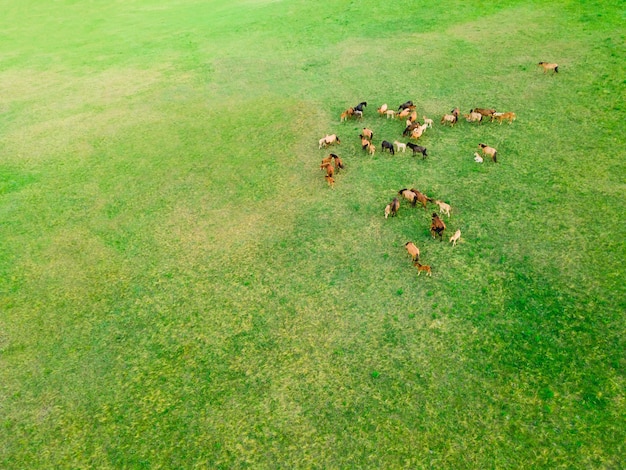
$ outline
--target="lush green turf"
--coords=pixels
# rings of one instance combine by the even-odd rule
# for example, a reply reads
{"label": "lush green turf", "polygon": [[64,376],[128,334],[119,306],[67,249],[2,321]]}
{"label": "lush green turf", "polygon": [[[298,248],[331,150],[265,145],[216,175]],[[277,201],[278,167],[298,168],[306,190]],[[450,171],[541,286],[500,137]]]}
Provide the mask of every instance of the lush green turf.
{"label": "lush green turf", "polygon": [[[0,468],[621,468],[626,451],[625,354],[626,232],[624,125],[624,10],[622,2],[562,1],[441,2],[192,0],[139,0],[108,2],[0,0],[0,371]],[[399,139],[403,124],[377,117],[375,108],[386,102],[393,108],[409,98],[437,124],[421,139],[431,155],[425,162],[407,155],[362,154],[357,135],[364,124],[374,129],[376,142]],[[463,238],[456,248],[429,238],[429,212],[403,204],[397,218],[384,220],[383,209],[400,188],[414,186],[453,205],[447,236],[461,227]],[[459,123],[454,129],[438,125],[439,117],[457,105],[465,112],[478,105],[517,112],[513,125]],[[348,166],[329,190],[319,169],[318,138],[336,132],[343,140],[336,150]],[[402,245],[410,239],[421,247],[423,262],[433,266],[433,278],[418,277]],[[478,165],[472,161],[479,141],[498,147],[500,163]],[[363,122],[339,123],[340,111],[365,99],[368,103]],[[541,60],[559,62],[559,75],[544,75],[535,64]]]}

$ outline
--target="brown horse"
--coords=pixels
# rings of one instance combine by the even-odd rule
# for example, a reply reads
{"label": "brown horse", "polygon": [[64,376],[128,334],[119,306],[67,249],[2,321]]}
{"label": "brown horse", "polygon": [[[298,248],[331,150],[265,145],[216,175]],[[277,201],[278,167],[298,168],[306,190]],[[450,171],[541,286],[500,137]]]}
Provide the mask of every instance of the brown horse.
{"label": "brown horse", "polygon": [[449,123],[452,128],[457,121],[458,117],[452,114],[445,114],[442,118],[441,120],[441,124],[444,125]]}
{"label": "brown horse", "polygon": [[400,207],[400,203],[398,199],[399,198],[394,198],[391,204],[391,214],[392,216],[396,216],[398,211]]}
{"label": "brown horse", "polygon": [[553,71],[554,73],[558,73],[558,64],[554,63],[550,63],[542,61],[537,64],[539,66],[543,68],[543,72],[546,73],[550,71]]}
{"label": "brown horse", "polygon": [[345,167],[340,157],[334,154],[331,154],[331,158],[335,159],[334,160],[334,163],[333,161],[336,170],[339,171],[339,169],[344,169]]}
{"label": "brown horse", "polygon": [[415,261],[414,264],[414,266],[416,266],[418,270],[418,276],[420,275],[422,271],[426,272],[426,275],[431,276],[432,276],[431,267],[428,265],[423,265],[418,262],[420,261]]}
{"label": "brown horse", "polygon": [[405,247],[408,253],[411,257],[413,262],[415,262],[419,260],[420,252],[419,248],[412,242],[408,241],[405,245]]}
{"label": "brown horse", "polygon": [[428,197],[426,196],[418,190],[414,188],[411,188],[410,191],[411,191],[416,195],[417,201],[421,204],[424,209],[426,209],[426,204],[428,200]]}
{"label": "brown horse", "polygon": [[491,118],[492,122],[495,119],[499,121],[500,125],[504,120],[508,120],[511,125],[512,121],[516,119],[516,114],[512,112],[505,112],[503,113],[494,113]]}
{"label": "brown horse", "polygon": [[483,154],[491,157],[494,163],[497,163],[497,150],[494,148],[487,145],[483,143],[481,143],[477,146],[482,150]]}
{"label": "brown horse", "polygon": [[445,223],[439,217],[436,213],[432,213],[432,220],[430,230],[432,237],[436,238],[437,234],[440,238],[440,242],[442,240],[443,233],[446,228]]}
{"label": "brown horse", "polygon": [[405,188],[406,189],[402,189],[397,193],[409,201],[414,208],[417,202],[417,196],[414,192],[410,190]]}

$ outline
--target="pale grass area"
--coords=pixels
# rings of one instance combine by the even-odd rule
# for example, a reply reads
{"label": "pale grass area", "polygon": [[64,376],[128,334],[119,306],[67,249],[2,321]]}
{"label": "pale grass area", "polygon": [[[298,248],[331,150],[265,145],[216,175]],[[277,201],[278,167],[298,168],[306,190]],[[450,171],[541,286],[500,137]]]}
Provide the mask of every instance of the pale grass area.
{"label": "pale grass area", "polygon": [[[200,259],[209,259],[213,257],[220,259],[227,259],[235,265],[242,263],[253,263],[258,246],[258,240],[262,240],[270,226],[270,211],[266,207],[256,205],[253,211],[243,211],[233,208],[195,210],[187,206],[179,206],[173,209],[155,229],[154,234],[155,245],[165,253],[175,256],[178,262],[184,265],[193,265]],[[282,212],[279,225],[283,226],[288,223],[287,213]]]}
{"label": "pale grass area", "polygon": [[116,262],[116,254],[112,249],[104,245],[100,239],[88,230],[81,227],[73,226],[71,227],[62,227],[48,234],[41,251],[34,253],[32,258],[25,259],[22,271],[28,273],[28,281],[40,286],[36,290],[40,292],[48,292],[51,296],[48,301],[57,301],[63,299],[80,303],[81,299],[89,299],[101,286],[106,285],[112,280],[124,277],[122,265]]}
{"label": "pale grass area", "polygon": [[0,138],[5,146],[8,161],[22,162],[26,160],[37,162],[58,154],[83,154],[91,148],[90,141],[98,136],[105,137],[113,136],[129,126],[157,121],[164,117],[145,97],[158,91],[163,79],[161,72],[135,69],[110,69],[103,72],[78,76],[59,72],[44,72],[31,70],[9,71],[0,74],[0,107],[8,111],[28,108],[28,113],[19,113],[29,118],[19,118],[9,122],[4,133]]}

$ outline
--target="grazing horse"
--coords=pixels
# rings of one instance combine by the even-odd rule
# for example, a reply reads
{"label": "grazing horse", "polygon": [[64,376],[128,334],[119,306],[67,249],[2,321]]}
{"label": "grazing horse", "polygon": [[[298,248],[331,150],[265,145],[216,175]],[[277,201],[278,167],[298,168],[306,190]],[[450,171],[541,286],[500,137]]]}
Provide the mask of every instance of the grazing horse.
{"label": "grazing horse", "polygon": [[331,176],[331,178],[334,174],[334,169],[331,163],[329,162],[330,163],[322,164],[320,168],[321,169],[325,169],[327,173],[327,176]]}
{"label": "grazing horse", "polygon": [[422,159],[424,159],[428,156],[427,153],[427,148],[424,147],[419,145],[409,142],[405,145],[412,150],[414,157],[417,153],[421,153],[422,155]]}
{"label": "grazing horse", "polygon": [[411,130],[410,138],[416,139],[416,140],[420,138],[428,127],[427,124],[423,124],[425,125],[419,125]]}
{"label": "grazing horse", "polygon": [[336,134],[331,134],[333,135],[327,135],[321,139],[319,141],[319,147],[320,149],[336,143],[336,144],[340,144],[341,142],[339,138]]}
{"label": "grazing horse", "polygon": [[335,159],[334,160],[334,166],[338,173],[339,169],[344,169],[345,167],[341,158],[334,154],[331,154],[331,158]]}
{"label": "grazing horse", "polygon": [[386,104],[382,104],[380,108],[377,109],[377,111],[381,116],[385,114],[388,109],[388,105]]}
{"label": "grazing horse", "polygon": [[446,227],[445,223],[439,217],[435,212],[432,215],[431,228],[430,226],[431,237],[436,238],[437,234],[440,238],[440,242],[442,239],[443,233]]}
{"label": "grazing horse", "polygon": [[402,134],[404,136],[408,136],[416,129],[420,126],[419,123],[409,123],[405,128],[405,129]]}
{"label": "grazing horse", "polygon": [[340,121],[342,122],[346,120],[355,114],[355,112],[354,108],[348,108],[347,110],[342,113],[340,117]]}
{"label": "grazing horse", "polygon": [[414,192],[410,190],[405,188],[406,189],[402,189],[397,193],[400,195],[409,201],[414,208],[417,202],[417,196]]}
{"label": "grazing horse", "polygon": [[410,191],[412,191],[416,196],[417,201],[421,204],[424,209],[426,209],[426,204],[428,200],[427,196],[426,196],[418,190],[414,188],[411,188]]}
{"label": "grazing horse", "polygon": [[453,244],[454,247],[459,240],[460,240],[461,234],[461,230],[459,229],[458,228],[452,237],[451,235],[449,242],[450,242],[454,243]]}
{"label": "grazing horse", "polygon": [[389,150],[389,151],[391,155],[395,155],[393,144],[385,140],[383,140],[381,144],[382,152],[386,151],[385,150],[385,149]]}
{"label": "grazing horse", "polygon": [[450,205],[442,201],[437,200],[433,200],[432,202],[437,205],[439,206],[441,212],[449,217],[450,217],[450,213],[451,207]]}
{"label": "grazing horse", "polygon": [[543,72],[546,73],[549,71],[553,71],[554,73],[558,73],[558,64],[554,63],[550,63],[542,61],[537,64],[537,65],[542,67],[543,68]]}
{"label": "grazing horse", "polygon": [[495,119],[499,121],[500,125],[501,125],[504,120],[508,120],[511,125],[512,121],[516,119],[516,114],[512,112],[505,112],[501,113],[495,112],[491,117],[492,122]]}
{"label": "grazing horse", "polygon": [[400,142],[396,140],[392,143],[396,146],[396,151],[398,152],[402,151],[404,153],[406,150],[406,144]]}
{"label": "grazing horse", "polygon": [[464,116],[467,122],[478,122],[479,125],[483,119],[483,115],[477,112],[476,112],[471,111],[469,114],[465,114]]}
{"label": "grazing horse", "polygon": [[482,143],[481,143],[477,146],[482,150],[483,154],[491,157],[494,163],[497,163],[497,150],[494,148]]}
{"label": "grazing horse", "polygon": [[373,138],[373,132],[371,129],[367,128],[363,128],[362,134],[360,134],[360,136],[363,140],[363,138],[370,140],[374,139]]}
{"label": "grazing horse", "polygon": [[421,126],[418,126],[412,130],[410,135],[409,138],[417,140],[418,139],[423,135],[423,130]]}
{"label": "grazing horse", "polygon": [[333,159],[333,154],[328,155],[330,156],[323,158],[321,164],[320,169],[324,169],[324,168],[326,165],[331,163]]}
{"label": "grazing horse", "polygon": [[470,110],[470,115],[473,113],[477,113],[481,114],[484,117],[491,117],[496,111],[495,109],[483,108],[475,108]]}
{"label": "grazing horse", "polygon": [[449,124],[452,128],[458,119],[458,117],[452,114],[446,114],[442,117],[441,122],[442,125]]}
{"label": "grazing horse", "polygon": [[405,247],[408,253],[411,257],[414,262],[418,261],[419,260],[420,252],[419,248],[412,242],[408,241],[410,242],[405,243]]}
{"label": "grazing horse", "polygon": [[392,216],[396,216],[398,211],[400,207],[400,203],[398,198],[397,197],[392,200],[391,205],[390,211]]}
{"label": "grazing horse", "polygon": [[354,108],[355,112],[357,111],[361,113],[363,113],[363,107],[365,107],[367,106],[367,102],[362,102],[355,106]]}
{"label": "grazing horse", "polygon": [[390,202],[385,208],[384,212],[385,216],[385,219],[387,219],[391,212],[391,208],[392,204]]}
{"label": "grazing horse", "polygon": [[409,109],[415,109],[415,106],[411,100],[409,100],[399,106],[398,108],[399,112],[400,110]]}
{"label": "grazing horse", "polygon": [[396,118],[402,120],[406,118],[410,115],[411,111],[409,108],[406,108],[396,114]]}
{"label": "grazing horse", "polygon": [[329,186],[333,189],[334,189],[334,185],[335,181],[333,177],[329,175],[325,175],[325,178]]}

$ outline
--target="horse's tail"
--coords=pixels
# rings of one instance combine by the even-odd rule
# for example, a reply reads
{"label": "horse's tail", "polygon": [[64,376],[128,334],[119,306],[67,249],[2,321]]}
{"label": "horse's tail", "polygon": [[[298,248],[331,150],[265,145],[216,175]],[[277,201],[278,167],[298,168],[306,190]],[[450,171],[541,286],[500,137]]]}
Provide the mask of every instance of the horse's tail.
{"label": "horse's tail", "polygon": [[554,70],[555,70],[555,73],[558,73],[558,66],[556,66]]}
{"label": "horse's tail", "polygon": [[494,152],[493,159],[494,163],[497,163],[497,152]]}

